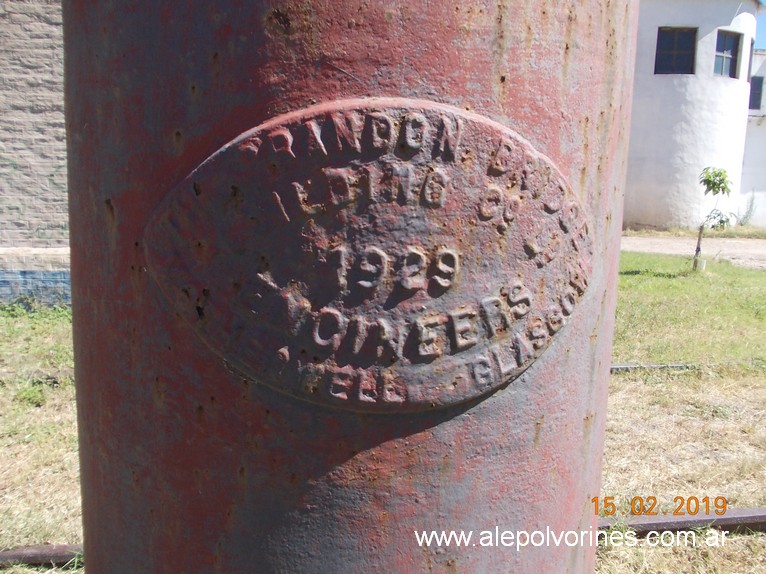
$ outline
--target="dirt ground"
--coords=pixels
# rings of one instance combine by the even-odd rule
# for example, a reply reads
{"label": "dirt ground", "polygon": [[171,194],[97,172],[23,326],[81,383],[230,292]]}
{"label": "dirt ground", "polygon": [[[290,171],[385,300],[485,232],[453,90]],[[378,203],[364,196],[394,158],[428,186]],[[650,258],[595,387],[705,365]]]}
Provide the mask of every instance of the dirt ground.
{"label": "dirt ground", "polygon": [[[710,260],[724,259],[745,267],[760,269],[766,269],[766,239],[716,238],[703,238],[702,245],[702,258]],[[621,250],[630,251],[693,256],[696,244],[696,238],[674,237],[621,237]]]}

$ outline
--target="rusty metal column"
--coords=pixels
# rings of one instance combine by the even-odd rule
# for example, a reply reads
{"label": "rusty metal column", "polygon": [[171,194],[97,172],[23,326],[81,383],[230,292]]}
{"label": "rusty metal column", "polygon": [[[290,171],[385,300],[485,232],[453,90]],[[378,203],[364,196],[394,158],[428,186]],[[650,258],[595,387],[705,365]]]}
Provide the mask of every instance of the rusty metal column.
{"label": "rusty metal column", "polygon": [[[585,572],[593,567],[594,546],[536,538],[520,548],[501,532],[594,532],[597,523],[589,500],[598,494],[612,328],[637,4],[601,0],[545,2],[316,1],[186,2],[67,0],[65,7],[67,124],[69,134],[72,272],[86,560],[89,574],[152,572]],[[473,530],[469,545],[419,546],[415,531]]]}

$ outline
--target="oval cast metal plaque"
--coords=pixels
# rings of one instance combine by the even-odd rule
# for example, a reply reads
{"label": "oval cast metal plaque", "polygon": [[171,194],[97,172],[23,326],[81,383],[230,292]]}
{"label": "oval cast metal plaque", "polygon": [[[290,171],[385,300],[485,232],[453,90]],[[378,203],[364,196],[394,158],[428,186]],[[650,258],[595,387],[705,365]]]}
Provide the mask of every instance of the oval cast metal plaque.
{"label": "oval cast metal plaque", "polygon": [[210,157],[171,191],[148,224],[145,240],[148,269],[174,307],[213,351],[243,376],[295,397],[351,410],[378,412],[416,411],[455,404],[481,396],[519,376],[549,346],[585,293],[592,264],[592,245],[584,211],[556,166],[516,133],[491,120],[453,107],[418,100],[378,98],[333,102],[277,117],[237,137]]}

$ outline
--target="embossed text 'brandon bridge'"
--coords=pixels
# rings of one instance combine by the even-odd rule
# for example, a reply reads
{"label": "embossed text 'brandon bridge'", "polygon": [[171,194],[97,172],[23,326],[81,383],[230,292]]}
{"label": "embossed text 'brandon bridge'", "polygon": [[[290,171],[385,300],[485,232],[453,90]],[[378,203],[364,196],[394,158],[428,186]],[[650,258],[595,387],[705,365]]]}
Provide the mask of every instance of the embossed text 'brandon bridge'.
{"label": "embossed text 'brandon bridge'", "polygon": [[176,309],[212,350],[243,375],[303,399],[357,410],[388,411],[415,410],[458,403],[488,392],[518,376],[550,345],[586,291],[593,251],[586,216],[571,189],[550,161],[514,132],[485,118],[452,107],[417,100],[375,99],[335,102],[278,117],[239,136],[205,161],[171,192],[147,229],[147,255],[150,271]]}

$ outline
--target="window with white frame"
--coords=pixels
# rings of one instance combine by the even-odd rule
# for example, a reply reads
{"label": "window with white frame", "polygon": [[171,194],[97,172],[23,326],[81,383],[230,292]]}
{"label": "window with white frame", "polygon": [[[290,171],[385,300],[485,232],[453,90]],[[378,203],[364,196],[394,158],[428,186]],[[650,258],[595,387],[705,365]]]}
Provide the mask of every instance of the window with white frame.
{"label": "window with white frame", "polygon": [[715,61],[713,74],[733,78],[738,78],[738,70],[739,56],[742,34],[722,30],[718,30]]}

